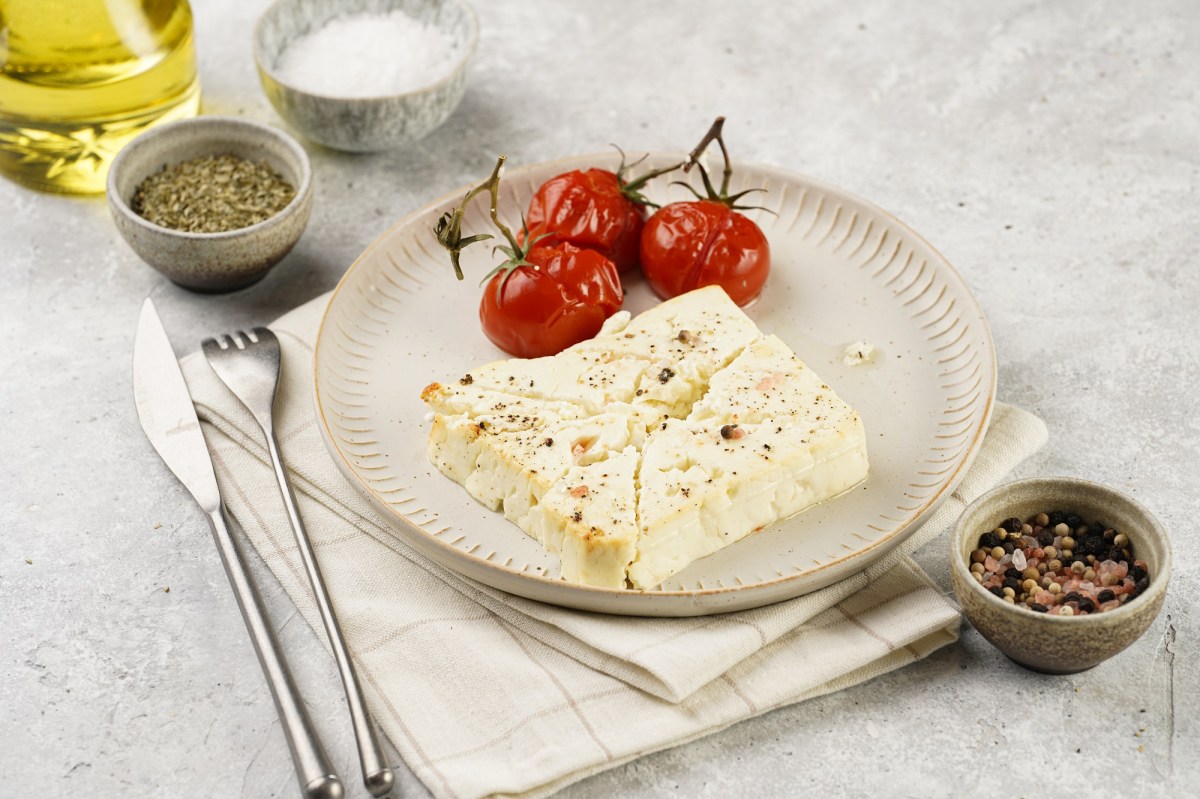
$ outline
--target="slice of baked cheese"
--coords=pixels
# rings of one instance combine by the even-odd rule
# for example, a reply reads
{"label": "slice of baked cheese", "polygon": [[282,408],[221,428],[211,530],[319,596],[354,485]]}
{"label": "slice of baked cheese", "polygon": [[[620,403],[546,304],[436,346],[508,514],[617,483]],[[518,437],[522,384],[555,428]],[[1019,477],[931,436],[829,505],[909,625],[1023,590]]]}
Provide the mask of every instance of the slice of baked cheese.
{"label": "slice of baked cheese", "polygon": [[859,415],[774,336],[764,336],[719,287],[708,287],[669,300],[633,319],[623,312],[610,319],[598,335],[553,357],[494,361],[448,384],[432,383],[421,396],[435,412],[428,448],[430,461],[487,507],[499,512],[560,557],[563,580],[602,587],[650,589],[696,560],[771,524],[848,490],[866,478],[868,467],[864,428]]}
{"label": "slice of baked cheese", "polygon": [[636,558],[639,530],[636,519],[637,503],[636,477],[640,451],[632,445],[604,460],[572,467],[542,496],[541,500],[530,512],[524,529],[536,538],[548,549],[561,553],[561,577],[570,582],[613,588],[625,588],[629,564]]}

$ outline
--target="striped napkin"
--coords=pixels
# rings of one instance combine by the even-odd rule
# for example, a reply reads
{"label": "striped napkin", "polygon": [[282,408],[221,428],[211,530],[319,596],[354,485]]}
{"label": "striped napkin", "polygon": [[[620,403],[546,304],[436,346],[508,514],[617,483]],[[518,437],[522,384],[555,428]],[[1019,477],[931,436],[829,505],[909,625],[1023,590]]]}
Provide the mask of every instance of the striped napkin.
{"label": "striped napkin", "polygon": [[[283,345],[283,376],[275,414],[282,454],[372,712],[407,764],[436,797],[543,796],[599,771],[702,736],[785,705],[848,687],[908,664],[958,639],[959,612],[907,555],[946,530],[967,502],[1000,481],[1015,465],[1046,443],[1043,422],[1016,408],[998,404],[982,450],[960,487],[905,544],[864,572],[810,595],[756,610],[687,619],[633,619],[572,611],[514,597],[466,579],[429,561],[398,538],[338,472],[318,433],[311,386],[312,350],[327,295],[298,308],[271,325]],[[227,506],[320,639],[325,637],[275,483],[263,441],[252,419],[197,354],[183,360]]]}

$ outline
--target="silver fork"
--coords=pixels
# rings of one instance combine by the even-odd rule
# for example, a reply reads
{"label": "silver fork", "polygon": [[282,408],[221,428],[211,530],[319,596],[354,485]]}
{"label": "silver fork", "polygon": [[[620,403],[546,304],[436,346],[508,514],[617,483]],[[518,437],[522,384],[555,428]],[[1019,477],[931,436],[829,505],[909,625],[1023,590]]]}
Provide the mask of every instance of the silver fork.
{"label": "silver fork", "polygon": [[297,507],[294,494],[281,459],[273,423],[273,408],[280,372],[280,349],[278,340],[270,330],[258,326],[247,333],[239,331],[231,335],[202,341],[202,349],[212,369],[253,416],[265,435],[269,454],[292,528],[338,667],[351,714],[365,786],[373,796],[380,797],[392,790],[395,778],[383,757],[376,731],[367,711],[355,669],[350,658],[306,530]]}

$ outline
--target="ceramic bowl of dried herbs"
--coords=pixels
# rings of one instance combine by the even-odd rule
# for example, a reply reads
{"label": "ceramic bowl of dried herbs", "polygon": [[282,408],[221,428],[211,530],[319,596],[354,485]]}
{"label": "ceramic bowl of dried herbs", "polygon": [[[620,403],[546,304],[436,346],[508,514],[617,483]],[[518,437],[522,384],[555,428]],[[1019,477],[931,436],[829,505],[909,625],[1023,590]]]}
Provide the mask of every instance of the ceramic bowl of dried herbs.
{"label": "ceramic bowl of dried herbs", "polygon": [[294,247],[309,220],[312,203],[312,171],[306,151],[291,137],[278,129],[238,118],[205,116],[165,125],[141,135],[124,148],[110,166],[106,198],[115,224],[132,249],[145,261],[178,285],[200,292],[227,292],[255,284]]}

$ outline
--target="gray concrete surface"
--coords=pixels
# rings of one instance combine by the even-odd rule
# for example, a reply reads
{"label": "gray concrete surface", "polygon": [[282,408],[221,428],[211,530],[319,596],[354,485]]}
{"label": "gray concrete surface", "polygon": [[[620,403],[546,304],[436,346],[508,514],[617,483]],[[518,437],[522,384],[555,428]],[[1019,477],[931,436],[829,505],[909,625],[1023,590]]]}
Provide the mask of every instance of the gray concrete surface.
{"label": "gray concrete surface", "polygon": [[[729,115],[728,140],[735,156],[803,171],[875,200],[923,233],[959,268],[987,311],[997,344],[1001,398],[1035,411],[1049,423],[1051,444],[1018,473],[1079,475],[1126,489],[1160,515],[1173,532],[1178,565],[1164,611],[1146,637],[1117,658],[1076,677],[1043,677],[1015,668],[967,626],[961,642],[918,664],[848,691],[781,711],[573,785],[563,796],[1042,796],[1100,790],[1136,797],[1183,796],[1200,781],[1200,669],[1196,611],[1200,360],[1195,342],[1200,250],[1200,6],[1190,0],[1031,2],[612,3],[477,1],[483,33],[466,100],[447,126],[423,143],[385,155],[349,156],[311,147],[317,181],[316,210],[301,245],[263,283],[237,295],[201,297],[172,286],[139,261],[119,239],[102,201],[39,195],[0,180],[0,736],[0,796],[295,797],[289,754],[200,515],[145,443],[133,412],[129,379],[133,325],[143,296],[155,297],[179,350],[192,349],[206,333],[262,322],[332,287],[356,254],[398,217],[487,170],[500,150],[517,164],[602,149],[614,141],[634,150],[684,147],[717,112]],[[281,124],[259,89],[250,54],[250,29],[266,0],[204,0],[195,4],[205,109]],[[358,773],[333,664],[272,579],[261,570],[270,607],[333,757],[344,775]],[[920,553],[923,566],[949,591],[943,538]],[[424,790],[401,765],[402,796],[424,796]]]}

